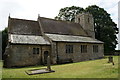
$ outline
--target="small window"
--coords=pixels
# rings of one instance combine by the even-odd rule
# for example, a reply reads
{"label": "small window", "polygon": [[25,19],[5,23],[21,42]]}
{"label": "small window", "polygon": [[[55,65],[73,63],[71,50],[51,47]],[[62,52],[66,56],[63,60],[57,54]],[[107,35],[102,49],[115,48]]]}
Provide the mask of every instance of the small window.
{"label": "small window", "polygon": [[80,23],[80,18],[78,18],[78,22]]}
{"label": "small window", "polygon": [[88,17],[88,19],[88,24],[90,21]]}
{"label": "small window", "polygon": [[73,53],[73,45],[66,45],[66,53]]}
{"label": "small window", "polygon": [[98,53],[98,45],[93,45],[93,51],[94,53]]}
{"label": "small window", "polygon": [[33,54],[39,54],[39,48],[33,48]]}
{"label": "small window", "polygon": [[81,53],[87,53],[87,45],[81,45]]}
{"label": "small window", "polygon": [[38,52],[35,53],[39,54],[39,48],[38,47],[36,51]]}
{"label": "small window", "polygon": [[34,47],[33,50],[33,54],[37,53],[36,52]]}

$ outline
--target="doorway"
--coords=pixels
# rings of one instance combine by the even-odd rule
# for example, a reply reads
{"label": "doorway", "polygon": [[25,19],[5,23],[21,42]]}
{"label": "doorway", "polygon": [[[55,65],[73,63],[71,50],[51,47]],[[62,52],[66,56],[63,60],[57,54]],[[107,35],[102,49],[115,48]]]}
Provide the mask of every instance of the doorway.
{"label": "doorway", "polygon": [[49,51],[48,53],[48,51],[44,51],[44,64],[47,64],[47,59]]}

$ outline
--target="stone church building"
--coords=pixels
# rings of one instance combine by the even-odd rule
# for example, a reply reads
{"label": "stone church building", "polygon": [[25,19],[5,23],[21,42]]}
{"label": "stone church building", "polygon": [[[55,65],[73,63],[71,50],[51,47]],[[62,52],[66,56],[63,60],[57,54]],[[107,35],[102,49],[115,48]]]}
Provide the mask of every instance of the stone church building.
{"label": "stone church building", "polygon": [[12,19],[9,15],[8,24],[8,44],[6,48],[5,54],[4,66],[7,67],[11,67],[24,66],[46,64],[47,62],[47,56],[50,55],[51,62],[52,64],[56,64],[70,62],[77,62],[96,59],[101,58],[104,56],[104,51],[103,42],[100,41],[96,39],[95,40],[94,23],[93,17],[91,14],[87,13],[81,13],[75,17],[75,22],[62,21],[58,20],[51,19],[38,16],[38,17],[37,21],[21,19],[13,18]]}

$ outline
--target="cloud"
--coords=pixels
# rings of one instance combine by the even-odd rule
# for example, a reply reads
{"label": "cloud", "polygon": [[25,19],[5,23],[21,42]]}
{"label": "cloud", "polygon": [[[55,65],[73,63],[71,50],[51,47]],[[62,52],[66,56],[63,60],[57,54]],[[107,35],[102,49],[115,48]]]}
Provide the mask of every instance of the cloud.
{"label": "cloud", "polygon": [[77,6],[85,8],[91,5],[97,5],[102,8],[103,8],[110,14],[112,19],[113,19],[114,22],[118,24],[118,5],[117,5],[119,0],[0,0],[0,30],[3,30],[6,26],[7,28],[8,22],[8,16],[10,12],[11,17],[20,18],[25,19],[36,20],[38,16],[39,13],[40,15],[40,16],[44,17],[53,18],[58,15],[60,9],[65,7],[69,7],[75,5],[73,6]]}
{"label": "cloud", "polygon": [[8,0],[4,0],[0,2],[0,30],[5,29],[3,28],[7,27],[7,18],[10,12],[12,15],[18,14],[16,13],[19,12],[21,9],[20,5],[14,1],[8,1],[10,0],[6,1]]}
{"label": "cloud", "polygon": [[60,9],[66,7],[72,6],[74,6],[72,5],[77,6],[85,8],[89,6],[90,5],[97,5],[103,8],[109,12],[107,13],[110,13],[113,20],[114,18],[114,21],[117,17],[117,6],[114,7],[114,5],[116,5],[119,0],[89,0],[85,1],[81,0],[2,0],[2,1],[0,0],[0,16],[1,14],[0,20],[1,24],[0,25],[0,30],[4,29],[7,25],[7,18],[10,12],[11,17],[21,18],[25,19],[29,19],[36,20],[38,16],[39,13],[40,15],[40,16],[44,17],[53,18],[58,15]]}

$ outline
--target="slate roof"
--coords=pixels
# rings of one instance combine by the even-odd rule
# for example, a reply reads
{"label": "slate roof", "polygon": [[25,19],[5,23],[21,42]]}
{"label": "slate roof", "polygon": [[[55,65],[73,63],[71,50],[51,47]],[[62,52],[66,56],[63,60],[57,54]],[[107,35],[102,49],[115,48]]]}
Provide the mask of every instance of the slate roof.
{"label": "slate roof", "polygon": [[46,35],[51,39],[54,41],[59,42],[80,42],[93,43],[104,43],[96,39],[94,39],[90,37],[79,36],[67,35],[53,34],[44,34]]}
{"label": "slate roof", "polygon": [[55,41],[70,42],[79,42],[96,43],[104,43],[100,41],[92,38],[90,36],[89,38],[87,34],[81,26],[80,24],[71,22],[61,21],[56,20],[52,19],[45,18],[41,17],[40,18],[39,16],[38,21],[26,20],[23,19],[9,18],[8,28],[10,36],[9,35],[9,40],[11,43],[20,44],[41,44],[50,45],[50,43],[42,37],[41,33],[41,29],[40,28],[41,26],[46,36],[47,35],[51,40]]}
{"label": "slate roof", "polygon": [[88,36],[81,26],[80,24],[66,21],[61,21],[47,18],[41,17],[40,16],[38,20],[40,21],[40,22],[45,33],[50,33],[54,34],[52,33],[57,34],[64,34],[73,35],[77,35]]}
{"label": "slate roof", "polygon": [[21,19],[13,18],[9,18],[8,27],[9,33],[14,34],[18,34],[31,35],[41,35],[41,29],[40,31],[39,23],[36,21],[29,20]]}
{"label": "slate roof", "polygon": [[10,34],[9,37],[10,42],[16,44],[37,44],[46,45],[50,45],[50,43],[41,36],[37,36],[27,35],[22,35]]}

